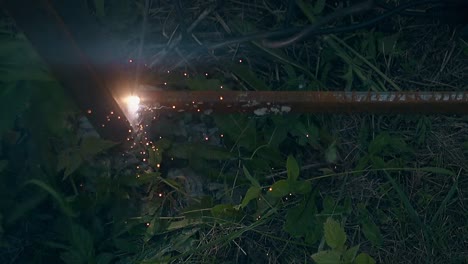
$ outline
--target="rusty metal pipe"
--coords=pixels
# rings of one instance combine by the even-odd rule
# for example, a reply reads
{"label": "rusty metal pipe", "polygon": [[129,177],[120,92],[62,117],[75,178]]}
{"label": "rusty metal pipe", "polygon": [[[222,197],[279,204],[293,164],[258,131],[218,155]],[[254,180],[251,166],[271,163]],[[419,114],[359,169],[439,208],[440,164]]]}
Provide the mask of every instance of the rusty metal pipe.
{"label": "rusty metal pipe", "polygon": [[354,113],[358,112],[379,113],[443,113],[468,114],[468,92],[337,92],[327,91],[323,92],[313,91],[150,91],[146,90],[137,92],[142,104],[155,109],[178,112],[227,113],[252,113],[258,115],[288,113]]}

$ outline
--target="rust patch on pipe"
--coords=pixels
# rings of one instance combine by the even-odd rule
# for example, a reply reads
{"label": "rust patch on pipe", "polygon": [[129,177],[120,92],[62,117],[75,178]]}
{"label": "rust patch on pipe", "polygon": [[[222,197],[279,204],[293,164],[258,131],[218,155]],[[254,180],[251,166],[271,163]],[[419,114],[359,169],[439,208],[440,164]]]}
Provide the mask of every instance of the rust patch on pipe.
{"label": "rust patch on pipe", "polygon": [[180,112],[247,113],[253,113],[257,115],[289,113],[354,113],[358,112],[381,113],[449,113],[468,114],[468,92],[354,92],[280,91],[138,91],[142,104],[157,109]]}

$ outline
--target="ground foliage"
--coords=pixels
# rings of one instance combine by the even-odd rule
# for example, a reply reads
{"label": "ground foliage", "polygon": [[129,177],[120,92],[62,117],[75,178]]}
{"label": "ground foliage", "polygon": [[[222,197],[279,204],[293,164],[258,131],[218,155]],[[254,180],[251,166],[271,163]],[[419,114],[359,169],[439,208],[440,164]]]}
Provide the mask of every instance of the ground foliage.
{"label": "ground foliage", "polygon": [[[298,115],[276,116],[157,114],[157,122],[151,123],[154,112],[143,113],[143,125],[149,125],[148,136],[154,143],[154,148],[137,147],[116,149],[115,143],[82,135],[79,113],[21,34],[8,18],[3,18],[0,35],[1,76],[0,103],[0,130],[2,142],[0,152],[0,259],[2,263],[299,263],[463,263],[467,261],[468,236],[466,194],[467,187],[468,124],[466,116],[420,115]],[[283,49],[266,49],[260,42],[230,43],[212,51],[202,48],[253,32],[305,25],[335,8],[335,3],[320,1],[296,1],[293,15],[289,14],[287,1],[114,1],[86,1],[102,27],[123,45],[118,49],[133,61],[146,63],[142,77],[168,83],[167,89],[236,89],[259,90],[457,90],[466,91],[468,45],[461,34],[461,29],[434,19],[396,16],[368,29],[311,38]],[[334,25],[353,23],[348,17]],[[351,20],[368,19],[367,14]]]}

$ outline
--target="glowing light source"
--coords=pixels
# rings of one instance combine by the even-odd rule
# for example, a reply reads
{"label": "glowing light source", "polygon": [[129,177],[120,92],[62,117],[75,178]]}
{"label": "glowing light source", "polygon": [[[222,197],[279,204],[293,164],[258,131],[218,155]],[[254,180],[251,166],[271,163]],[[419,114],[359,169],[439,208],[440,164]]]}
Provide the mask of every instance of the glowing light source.
{"label": "glowing light source", "polygon": [[126,101],[128,105],[135,106],[139,106],[140,100],[141,99],[137,96],[130,96],[128,97],[127,97]]}
{"label": "glowing light source", "polygon": [[137,119],[138,111],[140,107],[140,98],[137,96],[129,96],[125,99],[125,103],[127,104],[127,109],[129,117],[128,118],[131,123],[135,122]]}

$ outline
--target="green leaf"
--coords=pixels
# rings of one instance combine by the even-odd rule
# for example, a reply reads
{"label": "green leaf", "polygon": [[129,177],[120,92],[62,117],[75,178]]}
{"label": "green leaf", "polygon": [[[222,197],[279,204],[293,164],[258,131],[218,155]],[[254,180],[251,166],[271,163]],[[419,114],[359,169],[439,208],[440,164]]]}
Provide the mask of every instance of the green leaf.
{"label": "green leaf", "polygon": [[329,216],[324,224],[324,232],[325,240],[328,246],[329,246],[333,249],[342,249],[346,241],[346,235],[343,227],[336,221],[332,218],[330,217]]}
{"label": "green leaf", "polygon": [[337,264],[341,263],[341,253],[333,250],[329,250],[327,251],[321,251],[316,253],[311,256],[314,261],[318,264]]}
{"label": "green leaf", "polygon": [[289,155],[287,159],[287,164],[286,164],[288,180],[290,183],[295,181],[297,180],[299,176],[300,170],[299,166],[295,158],[291,155]]}
{"label": "green leaf", "polygon": [[290,186],[288,181],[284,180],[279,180],[272,185],[271,188],[269,192],[270,195],[277,198],[281,198],[289,194],[291,190],[290,191]]}
{"label": "green leaf", "polygon": [[388,133],[385,132],[378,135],[373,139],[369,145],[368,150],[370,154],[376,154],[380,152],[388,145],[390,141],[390,137]]}
{"label": "green leaf", "polygon": [[338,154],[336,144],[336,142],[333,142],[325,151],[325,158],[328,163],[336,163],[336,162],[338,159]]}
{"label": "green leaf", "polygon": [[317,209],[315,205],[315,194],[310,194],[305,197],[298,205],[287,210],[286,221],[283,227],[285,231],[295,238],[304,237],[307,244],[314,244],[319,240],[322,235],[322,230],[321,225],[315,216],[317,212]]}
{"label": "green leaf", "polygon": [[352,263],[356,256],[360,246],[358,245],[353,247],[352,247],[346,250],[343,255],[343,262],[346,263]]}
{"label": "green leaf", "polygon": [[32,184],[30,185],[35,185],[37,186],[51,195],[58,204],[64,213],[68,216],[75,217],[76,215],[68,205],[65,201],[61,194],[60,194],[56,191],[49,185],[41,180],[33,179],[34,180],[30,180],[25,183],[27,185]]}
{"label": "green leaf", "polygon": [[147,223],[146,228],[147,226],[146,231],[143,239],[146,243],[147,242],[152,238],[154,237],[157,231],[159,231],[160,227],[160,222],[158,218],[157,217],[153,217],[149,223]]}
{"label": "green leaf", "polygon": [[105,140],[95,137],[88,137],[84,138],[80,146],[80,153],[82,157],[86,159],[92,157],[97,154],[114,146],[118,144],[116,143],[111,141]]}
{"label": "green leaf", "polygon": [[218,204],[220,205],[215,205],[211,210],[212,216],[216,218],[224,219],[234,221],[238,220],[242,218],[242,215],[239,210],[236,209],[233,205],[229,204]]}
{"label": "green leaf", "polygon": [[252,185],[253,186],[259,188],[261,187],[257,179],[254,178],[250,173],[245,166],[243,166],[243,170],[244,174],[248,180],[249,180]]}
{"label": "green leaf", "polygon": [[332,213],[336,208],[336,203],[332,196],[327,195],[323,200],[322,205],[323,203],[323,210],[328,213]]}
{"label": "green leaf", "polygon": [[372,163],[373,168],[378,169],[386,168],[387,166],[387,165],[383,158],[382,158],[378,156],[369,156],[370,160]]}
{"label": "green leaf", "polygon": [[6,220],[6,224],[11,224],[24,217],[28,216],[28,212],[34,209],[46,198],[47,198],[47,194],[46,194],[42,192],[40,193],[35,193],[29,194],[28,199],[24,201],[18,201],[13,210],[12,210],[8,213],[8,217]]}
{"label": "green leaf", "polygon": [[163,139],[160,139],[155,142],[154,143],[155,148],[162,149],[164,150],[169,148],[170,147],[172,143],[169,139],[165,138],[161,138]]}
{"label": "green leaf", "polygon": [[292,193],[299,194],[305,194],[310,193],[310,192],[312,189],[311,182],[309,181],[296,181],[291,183],[290,184],[290,189]]}
{"label": "green leaf", "polygon": [[78,252],[82,258],[88,261],[90,261],[94,256],[94,243],[92,234],[90,232],[80,225],[76,224],[71,224],[71,238],[71,247]]}
{"label": "green leaf", "polygon": [[255,119],[249,119],[246,115],[233,114],[229,115],[214,115],[214,120],[216,125],[225,136],[226,139],[236,144],[241,147],[244,147],[248,150],[253,151],[257,147],[256,142],[257,132],[255,123]]}
{"label": "green leaf", "polygon": [[374,259],[367,254],[365,253],[360,253],[355,259],[354,263],[357,264],[374,264],[376,263]]}
{"label": "green leaf", "polygon": [[76,171],[82,164],[84,161],[82,157],[77,151],[71,150],[67,150],[59,154],[58,158],[57,171],[61,171],[64,170],[64,175],[62,179],[63,180],[65,180],[70,175]]}
{"label": "green leaf", "polygon": [[383,238],[378,227],[373,220],[370,213],[369,212],[366,208],[364,204],[360,203],[359,203],[357,207],[358,207],[358,221],[361,226],[362,226],[362,230],[365,237],[371,242],[373,246],[381,246],[383,242]]}
{"label": "green leaf", "polygon": [[251,187],[250,187],[246,193],[246,194],[241,203],[241,208],[245,208],[251,200],[257,199],[259,196],[261,192],[261,188],[259,187],[253,186]]}
{"label": "green leaf", "polygon": [[383,238],[380,231],[378,227],[371,218],[366,218],[362,220],[361,219],[362,230],[365,237],[375,246],[381,246],[383,243]]}

